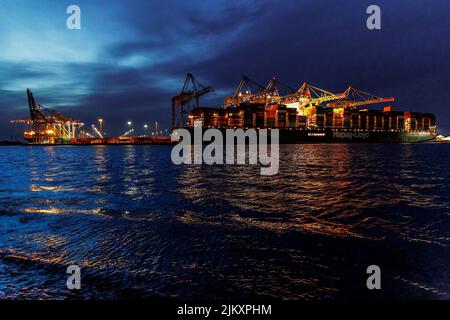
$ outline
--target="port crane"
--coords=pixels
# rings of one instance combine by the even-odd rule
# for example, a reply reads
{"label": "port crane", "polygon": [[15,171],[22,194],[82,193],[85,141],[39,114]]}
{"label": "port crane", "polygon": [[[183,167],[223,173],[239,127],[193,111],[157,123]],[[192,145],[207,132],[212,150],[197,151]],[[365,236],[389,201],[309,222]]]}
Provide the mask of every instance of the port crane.
{"label": "port crane", "polygon": [[210,86],[205,87],[198,82],[192,73],[188,73],[186,78],[182,89],[180,94],[172,98],[172,130],[173,130],[179,127],[183,127],[185,123],[185,116],[194,108],[199,108],[199,103],[200,97],[206,94],[214,91],[214,89]]}
{"label": "port crane", "polygon": [[279,96],[282,91],[280,88],[284,88],[285,95],[286,94],[293,94],[296,90],[290,87],[290,86],[279,81],[276,77],[272,77],[272,78],[266,87],[265,92],[268,94]]}
{"label": "port crane", "polygon": [[301,114],[303,114],[305,108],[311,106],[319,105],[325,102],[337,100],[345,97],[344,93],[339,94],[335,94],[315,86],[305,81],[296,92],[287,95],[281,98],[280,103],[286,105],[290,107],[294,106],[298,109]]}
{"label": "port crane", "polygon": [[243,76],[235,90],[233,95],[226,97],[224,103],[224,107],[227,108],[233,106],[238,106],[242,103],[246,102],[263,104],[267,105],[271,103],[277,103],[281,98],[280,94],[283,88],[285,92],[292,93],[296,91],[285,84],[281,82],[274,76],[265,87],[262,85],[252,80],[248,76]]}
{"label": "port crane", "polygon": [[314,86],[307,82],[304,82],[301,86],[295,93],[285,96],[282,100],[283,103],[302,102],[306,104],[317,105],[325,102],[339,99],[344,98],[344,94],[335,94],[315,86]]}
{"label": "port crane", "polygon": [[374,104],[394,102],[396,100],[392,97],[386,98],[382,98],[366,92],[356,89],[351,86],[349,86],[343,94],[344,96],[341,100],[326,104],[328,107],[339,108],[355,108],[368,105]]}
{"label": "port crane", "polygon": [[279,102],[282,98],[282,94],[292,94],[296,91],[289,86],[281,82],[274,76],[269,82],[264,91],[260,94],[256,94],[251,98],[252,102],[260,103],[264,103],[266,106],[270,104]]}
{"label": "port crane", "polygon": [[30,117],[29,119],[13,120],[10,122],[17,123],[24,123],[32,126],[32,130],[24,132],[24,138],[31,143],[46,143],[65,142],[69,141],[73,138],[75,138],[77,128],[81,128],[84,124],[81,122],[72,118],[64,116],[60,113],[54,110],[49,109],[37,103],[31,90],[27,88],[27,94]]}
{"label": "port crane", "polygon": [[250,101],[253,97],[264,92],[266,88],[260,84],[252,80],[248,76],[243,76],[240,81],[234,92],[231,96],[226,97],[224,101],[224,108],[228,108],[233,106],[238,107],[241,103]]}

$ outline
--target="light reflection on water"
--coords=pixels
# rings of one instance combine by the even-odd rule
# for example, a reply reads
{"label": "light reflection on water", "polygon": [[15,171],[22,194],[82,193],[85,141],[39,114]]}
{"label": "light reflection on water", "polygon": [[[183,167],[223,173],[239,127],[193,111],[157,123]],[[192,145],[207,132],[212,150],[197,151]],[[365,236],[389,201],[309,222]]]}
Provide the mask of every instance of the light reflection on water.
{"label": "light reflection on water", "polygon": [[[413,145],[293,145],[281,147],[280,174],[270,177],[259,176],[259,168],[251,166],[173,166],[170,161],[170,146],[34,147],[0,148],[0,298],[80,298],[128,298],[157,295],[166,296],[215,298],[264,296],[291,299],[312,299],[358,297],[449,298],[450,226],[449,154],[448,145],[429,144]],[[387,280],[382,293],[376,295],[365,290],[365,267],[379,263]],[[75,263],[83,267],[86,284],[79,296],[65,289],[65,267]]]}

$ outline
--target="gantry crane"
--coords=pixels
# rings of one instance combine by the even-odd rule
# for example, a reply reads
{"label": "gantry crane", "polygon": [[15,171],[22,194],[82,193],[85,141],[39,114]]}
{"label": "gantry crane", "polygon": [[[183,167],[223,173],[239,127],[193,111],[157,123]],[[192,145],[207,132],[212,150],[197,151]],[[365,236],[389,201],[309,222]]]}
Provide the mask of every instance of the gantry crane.
{"label": "gantry crane", "polygon": [[265,89],[265,87],[252,80],[246,76],[243,76],[240,81],[234,92],[231,96],[226,97],[224,101],[224,108],[235,106],[236,107],[240,105],[241,103],[250,101],[250,98],[256,95],[263,93]]}
{"label": "gantry crane", "polygon": [[17,123],[24,123],[32,126],[32,130],[24,132],[24,138],[31,143],[67,143],[73,138],[75,138],[77,128],[80,128],[85,124],[72,118],[61,115],[59,112],[44,107],[37,103],[30,89],[27,89],[27,95],[30,114],[30,119],[14,120],[10,122]]}
{"label": "gantry crane", "polygon": [[250,97],[250,101],[254,103],[258,103],[265,104],[266,106],[270,104],[277,103],[281,100],[284,94],[292,94],[296,91],[289,86],[281,82],[274,76],[269,82],[264,91],[260,93],[254,95]]}
{"label": "gantry crane", "polygon": [[287,85],[277,80],[274,76],[265,87],[262,85],[252,80],[248,76],[243,76],[239,83],[234,92],[231,96],[226,97],[224,103],[224,107],[227,108],[233,106],[238,106],[242,103],[246,102],[251,103],[268,105],[269,104],[278,102],[281,98],[280,94],[282,89],[288,93],[292,93],[295,91]]}
{"label": "gantry crane", "polygon": [[347,90],[343,92],[344,97],[341,100],[326,104],[328,107],[339,108],[356,108],[360,106],[364,106],[374,104],[394,102],[396,100],[392,97],[386,98],[379,97],[369,93],[356,89],[351,86],[349,86]]}
{"label": "gantry crane", "polygon": [[214,90],[211,86],[205,87],[200,84],[195,78],[192,73],[188,73],[182,89],[180,94],[172,98],[172,130],[173,130],[179,127],[184,127],[185,122],[185,116],[194,108],[199,108],[199,101],[200,97],[210,92],[213,92]]}
{"label": "gantry crane", "polygon": [[299,89],[295,92],[291,94],[285,96],[280,99],[280,103],[286,105],[295,104],[299,111],[299,112],[303,112],[306,107],[319,105],[325,102],[341,99],[345,97],[344,93],[338,94],[333,93],[312,85],[306,82],[304,82]]}
{"label": "gantry crane", "polygon": [[[266,87],[265,91],[268,95],[269,94],[277,96],[280,96],[284,94],[292,94],[296,91],[288,85],[281,82],[275,77],[272,77],[272,78]],[[282,89],[284,89],[284,92],[282,92]]]}

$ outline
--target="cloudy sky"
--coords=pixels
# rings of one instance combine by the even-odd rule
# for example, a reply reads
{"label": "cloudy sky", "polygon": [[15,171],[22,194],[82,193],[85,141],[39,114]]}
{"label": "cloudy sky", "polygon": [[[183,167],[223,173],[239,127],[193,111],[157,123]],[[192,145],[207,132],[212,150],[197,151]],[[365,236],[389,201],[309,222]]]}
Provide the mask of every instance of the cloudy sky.
{"label": "cloudy sky", "polygon": [[[384,1],[346,0],[338,1],[286,0],[190,0],[132,0],[0,0],[0,139],[10,139],[12,134],[21,137],[22,127],[8,123],[10,119],[28,117],[26,88],[31,88],[39,104],[57,109],[90,125],[99,117],[105,118],[105,129],[111,136],[124,133],[128,119],[140,130],[144,123],[159,122],[163,128],[170,128],[170,98],[180,91],[187,72],[193,72],[201,83],[215,87],[215,92],[202,102],[209,106],[219,105],[225,94],[229,93],[244,74],[261,83],[266,83],[274,75],[294,88],[307,81],[334,92],[344,91],[348,84],[381,96],[394,96],[397,100],[394,105],[399,110],[432,112],[437,115],[440,129],[450,135],[450,12],[447,0],[388,0]],[[382,30],[371,31],[366,28],[366,8],[372,4],[380,5],[382,15]],[[66,8],[74,3],[81,8],[82,30],[66,29]]]}

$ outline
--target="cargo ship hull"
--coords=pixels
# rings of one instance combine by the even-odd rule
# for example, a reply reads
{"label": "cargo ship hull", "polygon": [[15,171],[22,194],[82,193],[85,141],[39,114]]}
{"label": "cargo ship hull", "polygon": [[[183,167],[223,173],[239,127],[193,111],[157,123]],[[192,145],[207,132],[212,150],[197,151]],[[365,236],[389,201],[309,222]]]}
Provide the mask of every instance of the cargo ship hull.
{"label": "cargo ship hull", "polygon": [[[279,144],[322,143],[417,143],[435,140],[436,135],[429,131],[416,131],[412,132],[402,131],[389,131],[377,130],[371,131],[363,130],[341,129],[319,129],[315,130],[311,129],[295,129],[283,128],[279,130]],[[194,134],[194,128],[188,128],[192,135]],[[226,128],[221,128],[220,131],[222,131],[225,137]],[[271,129],[268,129],[268,133],[270,137]],[[208,128],[203,128],[204,132]]]}
{"label": "cargo ship hull", "polygon": [[344,129],[301,130],[294,130],[284,129],[280,131],[280,143],[284,144],[307,143],[416,143],[434,140],[436,136],[427,131],[414,132],[396,131],[371,131]]}

